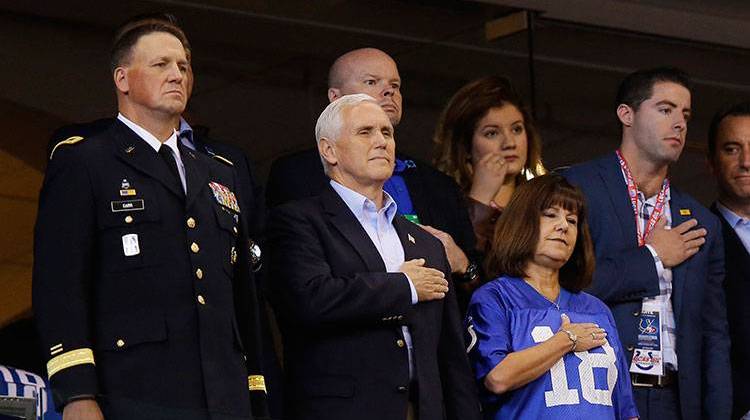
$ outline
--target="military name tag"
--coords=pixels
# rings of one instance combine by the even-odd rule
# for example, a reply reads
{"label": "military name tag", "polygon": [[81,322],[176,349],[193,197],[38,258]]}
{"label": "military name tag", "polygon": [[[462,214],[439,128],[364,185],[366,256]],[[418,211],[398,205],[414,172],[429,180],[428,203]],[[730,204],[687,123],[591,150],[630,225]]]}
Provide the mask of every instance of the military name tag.
{"label": "military name tag", "polygon": [[134,256],[140,253],[139,245],[138,236],[137,234],[128,234],[122,236],[123,251],[125,256]]}
{"label": "military name tag", "polygon": [[112,212],[137,211],[144,210],[144,199],[137,199],[135,200],[112,201],[111,206]]}

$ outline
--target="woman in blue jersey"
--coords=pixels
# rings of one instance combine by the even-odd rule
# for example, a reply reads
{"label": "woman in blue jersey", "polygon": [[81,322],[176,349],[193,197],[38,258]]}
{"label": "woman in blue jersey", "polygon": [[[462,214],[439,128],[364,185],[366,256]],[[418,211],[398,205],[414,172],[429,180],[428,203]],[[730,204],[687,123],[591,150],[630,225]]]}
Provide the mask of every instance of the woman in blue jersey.
{"label": "woman in blue jersey", "polygon": [[496,225],[492,245],[487,257],[487,271],[497,277],[475,292],[470,302],[466,319],[470,358],[482,392],[486,419],[626,419],[638,417],[628,372],[628,364],[620,344],[612,315],[604,302],[582,291],[591,283],[594,263],[592,244],[586,221],[585,201],[582,193],[558,174],[540,176],[519,186]]}

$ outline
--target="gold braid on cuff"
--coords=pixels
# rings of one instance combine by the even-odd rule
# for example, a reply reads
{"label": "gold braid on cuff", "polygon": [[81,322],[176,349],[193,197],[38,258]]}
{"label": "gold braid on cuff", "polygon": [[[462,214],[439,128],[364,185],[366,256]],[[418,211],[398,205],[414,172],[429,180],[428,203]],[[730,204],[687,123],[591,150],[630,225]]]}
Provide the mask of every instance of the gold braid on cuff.
{"label": "gold braid on cuff", "polygon": [[58,372],[71,367],[83,364],[90,364],[95,365],[93,351],[89,348],[80,348],[63,353],[49,360],[47,364],[48,377],[50,378]]}

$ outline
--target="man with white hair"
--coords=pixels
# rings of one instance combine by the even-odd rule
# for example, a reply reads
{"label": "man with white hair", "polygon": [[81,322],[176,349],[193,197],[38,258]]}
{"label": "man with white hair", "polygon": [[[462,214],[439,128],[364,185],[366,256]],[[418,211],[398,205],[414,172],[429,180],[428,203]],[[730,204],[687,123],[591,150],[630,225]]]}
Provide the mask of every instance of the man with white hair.
{"label": "man with white hair", "polygon": [[[453,280],[457,282],[477,282],[479,278],[479,257],[476,253],[474,233],[463,199],[463,194],[453,179],[414,157],[398,154],[394,159],[395,168],[391,177],[385,182],[384,187],[398,205],[398,213],[425,227],[443,242],[453,275]],[[398,126],[402,118],[403,104],[401,89],[401,78],[395,60],[385,52],[374,48],[361,48],[347,52],[336,59],[329,69],[327,97],[331,102],[343,96],[353,94],[369,94],[383,109],[394,127]],[[281,157],[273,162],[268,176],[267,189],[267,203],[270,208],[292,200],[318,195],[329,183],[318,161],[317,150],[311,149]],[[469,296],[459,295],[467,302]]]}
{"label": "man with white hair", "polygon": [[329,104],[318,119],[316,130],[318,150],[330,183],[320,195],[279,206],[271,215],[268,231],[271,299],[276,307],[284,340],[288,419],[479,419],[479,407],[462,342],[460,321],[454,288],[448,279],[451,271],[441,242],[397,213],[397,204],[382,186],[394,171],[395,143],[392,124],[386,113],[371,96],[363,94],[343,96]]}

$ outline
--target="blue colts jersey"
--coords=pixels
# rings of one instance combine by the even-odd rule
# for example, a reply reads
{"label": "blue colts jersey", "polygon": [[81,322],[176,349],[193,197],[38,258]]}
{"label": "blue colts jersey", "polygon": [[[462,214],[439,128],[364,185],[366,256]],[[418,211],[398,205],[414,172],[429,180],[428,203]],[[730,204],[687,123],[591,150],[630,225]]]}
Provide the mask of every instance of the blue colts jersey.
{"label": "blue colts jersey", "polygon": [[36,400],[37,420],[61,420],[62,416],[55,411],[48,382],[38,375],[22,370],[0,365],[0,397],[9,397],[30,398]]}
{"label": "blue colts jersey", "polygon": [[[624,419],[638,416],[632,393],[627,361],[623,354],[612,315],[604,303],[585,292],[575,293],[562,289],[557,303],[549,301],[523,280],[518,278],[500,277],[485,285],[474,293],[467,312],[466,328],[469,357],[481,390],[487,419]],[[572,323],[596,323],[607,332],[607,344],[587,351],[566,353],[547,373],[522,387],[499,396],[489,393],[483,386],[484,377],[509,354],[534,346],[552,337],[560,329],[562,312],[567,314]]]}

